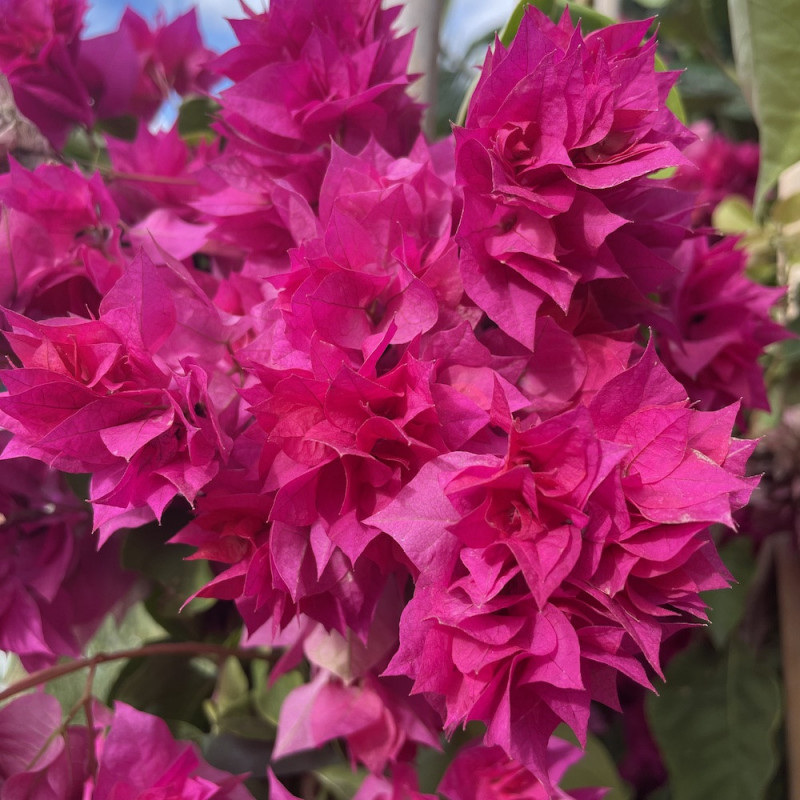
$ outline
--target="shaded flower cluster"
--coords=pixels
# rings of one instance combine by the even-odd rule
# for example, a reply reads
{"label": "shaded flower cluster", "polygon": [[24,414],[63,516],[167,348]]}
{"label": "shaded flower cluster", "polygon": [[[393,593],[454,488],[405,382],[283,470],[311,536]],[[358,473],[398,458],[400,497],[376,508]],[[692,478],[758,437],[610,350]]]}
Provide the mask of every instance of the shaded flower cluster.
{"label": "shaded flower cluster", "polygon": [[122,571],[119,565],[120,551],[118,540],[99,550],[92,535],[89,511],[68,488],[62,475],[31,459],[19,458],[0,462],[0,549],[2,553],[2,589],[0,593],[0,649],[17,654],[28,671],[54,664],[59,656],[78,656],[107,613],[119,607],[133,582],[133,575]]}
{"label": "shaded flower cluster", "polygon": [[745,276],[747,254],[731,236],[711,246],[702,236],[686,243],[675,259],[683,264],[681,279],[664,297],[671,310],[679,335],[664,337],[661,353],[667,367],[684,385],[692,398],[698,400],[704,409],[718,409],[739,399],[746,408],[768,409],[769,405],[758,359],[766,346],[789,337],[790,333],[770,319],[769,311],[785,294],[785,289],[760,286]]}
{"label": "shaded flower cluster", "polygon": [[7,797],[87,798],[93,800],[110,800],[121,797],[145,800],[191,800],[200,796],[220,800],[246,800],[251,796],[242,785],[243,778],[212,768],[201,758],[195,745],[175,741],[163,720],[122,703],[116,704],[113,713],[98,704],[94,709],[92,726],[62,725],[61,709],[57,700],[45,693],[21,697],[0,710],[0,791]]}
{"label": "shaded flower cluster", "polygon": [[672,179],[673,184],[682,189],[696,193],[696,207],[692,216],[692,223],[698,227],[711,225],[714,210],[724,198],[730,195],[736,195],[752,203],[754,198],[760,158],[758,144],[750,141],[734,142],[721,133],[714,130],[708,121],[693,124],[692,129],[698,139],[688,146],[684,154],[693,164],[680,167]]}
{"label": "shaded flower cluster", "polygon": [[[518,800],[600,800],[604,794],[603,789],[582,789],[568,793],[558,788],[554,794],[548,793],[544,786],[525,768],[509,759],[501,748],[470,745],[461,750],[450,765],[438,788],[439,792],[450,800],[493,800],[503,798]],[[560,781],[567,769],[581,757],[581,751],[566,741],[553,737],[548,746],[548,757],[551,777],[554,782]]]}

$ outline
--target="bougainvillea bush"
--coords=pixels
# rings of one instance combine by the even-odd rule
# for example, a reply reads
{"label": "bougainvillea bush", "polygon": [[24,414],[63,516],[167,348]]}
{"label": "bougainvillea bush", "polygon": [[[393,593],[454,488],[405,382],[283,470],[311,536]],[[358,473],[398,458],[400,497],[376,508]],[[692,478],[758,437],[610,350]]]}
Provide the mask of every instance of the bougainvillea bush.
{"label": "bougainvillea bush", "polygon": [[[707,621],[703,592],[730,584],[710,527],[729,526],[758,481],[744,471],[755,442],[739,437],[750,409],[768,407],[758,356],[786,334],[769,316],[783,292],[748,280],[743,251],[697,223],[698,194],[685,177],[695,136],[666,105],[678,74],[657,71],[649,19],[585,33],[566,13],[555,21],[531,6],[510,45],[497,41],[486,56],[464,120],[447,140],[426,141],[407,71],[414,36],[395,34],[396,13],[373,0],[278,0],[231,23],[239,44],[220,56],[204,48],[193,12],[153,26],[129,9],[111,35],[82,39],[83,1],[0,2],[0,66],[13,93],[16,119],[36,125],[46,143],[24,162],[12,141],[0,180],[0,287],[3,333],[0,644],[27,671],[0,698],[0,798],[50,798],[353,798],[601,798],[603,785],[558,787],[594,731],[597,704],[620,710],[619,686],[653,688],[669,637]],[[149,125],[170,92],[186,98],[177,124],[167,131]]]}

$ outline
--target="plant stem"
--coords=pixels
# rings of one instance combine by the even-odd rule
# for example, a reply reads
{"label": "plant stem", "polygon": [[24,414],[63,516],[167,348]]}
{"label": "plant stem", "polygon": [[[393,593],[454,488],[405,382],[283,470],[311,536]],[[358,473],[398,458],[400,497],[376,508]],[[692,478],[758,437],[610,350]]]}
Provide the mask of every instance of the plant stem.
{"label": "plant stem", "polygon": [[86,668],[93,670],[100,664],[123,659],[163,655],[213,655],[223,657],[236,657],[246,659],[255,659],[272,660],[276,657],[273,653],[255,650],[246,650],[201,642],[163,642],[144,645],[140,647],[106,653],[98,653],[92,656],[74,660],[37,671],[16,682],[0,693],[0,702],[28,690]]}

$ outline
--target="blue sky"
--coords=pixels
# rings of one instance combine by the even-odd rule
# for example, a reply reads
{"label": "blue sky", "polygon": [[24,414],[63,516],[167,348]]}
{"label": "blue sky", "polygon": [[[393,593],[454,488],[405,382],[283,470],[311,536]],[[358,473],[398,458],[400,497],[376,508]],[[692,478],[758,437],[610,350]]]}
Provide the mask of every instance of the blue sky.
{"label": "blue sky", "polygon": [[[142,0],[90,0],[90,9],[87,19],[87,36],[95,35],[114,30],[125,6],[130,5],[147,18],[154,17],[159,8],[163,8],[170,20],[194,5],[198,7],[203,33],[209,45],[219,51],[226,50],[236,42],[224,17],[242,16],[238,0]],[[469,43],[490,29],[501,26],[518,0],[451,0],[450,10],[442,31],[442,38],[449,50],[455,54],[466,49]],[[255,9],[265,0],[249,0],[249,5]]]}

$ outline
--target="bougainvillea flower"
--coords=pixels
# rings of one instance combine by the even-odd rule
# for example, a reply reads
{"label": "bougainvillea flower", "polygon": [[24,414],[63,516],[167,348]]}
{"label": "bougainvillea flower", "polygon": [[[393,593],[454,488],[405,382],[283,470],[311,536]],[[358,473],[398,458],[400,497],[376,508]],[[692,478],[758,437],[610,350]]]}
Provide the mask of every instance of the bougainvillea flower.
{"label": "bougainvillea flower", "polygon": [[[448,800],[601,800],[605,793],[604,789],[579,789],[568,793],[557,787],[553,794],[526,768],[510,759],[500,747],[487,747],[475,742],[464,747],[450,764],[437,789]],[[567,769],[582,757],[581,749],[563,740],[552,736],[547,749],[549,774],[552,785],[557,786]]]}
{"label": "bougainvillea flower", "polygon": [[330,155],[331,141],[353,154],[363,149],[372,137],[395,157],[407,154],[418,137],[421,107],[405,92],[411,79],[406,74],[412,41],[411,35],[395,38],[391,27],[400,9],[382,9],[379,0],[358,0],[333,7],[318,0],[281,0],[259,15],[247,9],[248,18],[231,22],[240,44],[214,62],[218,72],[234,81],[234,85],[222,93],[219,130],[225,132],[227,151],[211,165],[208,195],[195,207],[219,223],[216,235],[227,247],[246,247],[252,252],[285,263],[286,249],[299,245],[305,237],[296,235],[287,204],[297,205],[295,194],[316,209],[321,184]]}
{"label": "bougainvillea flower", "polygon": [[30,172],[12,160],[9,173],[0,178],[0,302],[4,306],[36,318],[97,313],[102,295],[109,291],[122,272],[122,255],[119,226],[119,212],[98,173],[88,179],[75,170],[59,165],[43,165]]}
{"label": "bougainvillea flower", "polygon": [[[527,8],[516,38],[507,50],[499,41],[487,58],[469,106],[464,129],[456,129],[457,179],[464,192],[464,209],[457,236],[463,248],[462,275],[472,299],[506,332],[532,349],[536,311],[547,301],[565,310],[577,282],[599,278],[628,278],[650,236],[646,227],[642,232],[616,201],[622,187],[663,190],[652,181],[642,182],[644,176],[662,168],[686,162],[679,149],[693,138],[664,105],[676,74],[654,72],[655,40],[640,44],[650,21],[630,23],[594,32],[584,40],[566,13],[557,26],[533,6]],[[621,232],[641,245],[609,247],[608,241]]]}
{"label": "bougainvillea flower", "polygon": [[[0,710],[0,792],[4,798],[40,797],[45,798],[72,798],[85,797],[90,781],[88,758],[91,745],[90,731],[84,726],[71,725],[62,729],[62,712],[59,702],[51,695],[39,692],[18,697]],[[98,706],[95,719],[105,717],[104,710]]]}
{"label": "bougainvillea flower", "polygon": [[248,138],[256,147],[292,155],[326,147],[332,138],[351,152],[362,148],[371,136],[396,156],[408,151],[419,131],[420,107],[404,92],[411,79],[406,75],[412,36],[394,37],[391,27],[400,9],[382,9],[379,0],[358,0],[333,7],[319,0],[281,0],[271,3],[268,11],[231,23],[241,43],[215,62],[214,68],[236,83],[222,94],[224,124]]}
{"label": "bougainvillea flower", "polygon": [[86,0],[1,0],[0,5],[0,69],[7,74],[16,62],[35,61],[39,53],[49,42],[58,37],[76,50],[78,43],[77,39],[83,26],[83,17],[87,8]]}
{"label": "bougainvillea flower", "polygon": [[497,745],[547,783],[547,742],[561,720],[584,737],[591,698],[616,707],[615,676],[619,671],[646,686],[650,684],[637,655],[658,672],[660,641],[675,628],[705,617],[700,591],[725,585],[727,579],[706,529],[714,521],[732,525],[731,511],[745,504],[755,480],[743,478],[745,460],[755,444],[729,439],[737,408],[707,414],[691,408],[683,388],[666,371],[649,348],[636,365],[620,373],[597,391],[589,405],[512,430],[505,458],[457,452],[430,461],[387,507],[366,521],[391,535],[419,572],[414,595],[400,619],[400,646],[387,674],[408,675],[441,712],[448,729],[475,718],[487,723],[487,744]]}
{"label": "bougainvillea flower", "polygon": [[111,542],[98,552],[96,539],[90,535],[91,521],[89,511],[66,487],[63,476],[30,459],[12,459],[0,462],[0,549],[2,553],[2,587],[0,591],[0,649],[17,654],[28,670],[40,669],[55,662],[61,656],[79,656],[83,647],[108,613],[115,610],[132,584],[133,576],[119,568],[120,550],[118,542]]}
{"label": "bougainvillea flower", "polygon": [[90,491],[95,524],[105,535],[130,522],[124,515],[135,511],[139,523],[161,516],[167,504],[179,494],[191,502],[214,475],[229,445],[213,397],[225,407],[235,400],[235,393],[226,376],[211,369],[225,349],[221,322],[204,296],[177,264],[156,266],[142,253],[102,301],[99,319],[60,318],[37,323],[7,310],[7,339],[22,367],[4,373],[5,394],[0,399],[0,409],[5,427],[15,433],[3,456],[32,456],[67,472],[92,472]]}
{"label": "bougainvillea flower", "polygon": [[398,766],[393,769],[391,778],[369,774],[364,780],[353,800],[433,800],[438,796],[419,792],[417,774],[411,766],[407,766],[403,769]]}
{"label": "bougainvillea flower", "polygon": [[[277,590],[292,600],[286,611],[299,609],[315,619],[343,631],[348,627],[364,633],[368,628],[388,570],[395,568],[394,562],[378,556],[361,558],[379,532],[362,521],[391,500],[419,466],[445,450],[435,401],[431,391],[432,366],[408,355],[393,369],[379,377],[368,377],[343,366],[328,380],[305,373],[255,369],[262,382],[244,392],[266,437],[261,462],[268,465],[265,487],[275,496],[269,512],[270,533],[250,562],[243,593],[258,598],[258,607]],[[343,582],[343,575],[354,569],[353,578]]]}
{"label": "bougainvillea flower", "polygon": [[91,800],[112,800],[123,797],[133,800],[195,800],[200,797],[216,800],[247,800],[250,796],[242,783],[245,776],[236,776],[211,767],[201,757],[195,744],[175,741],[163,719],[141,712],[123,703],[116,703],[113,715],[98,758],[97,775]]}
{"label": "bougainvillea flower", "polygon": [[63,147],[71,129],[77,125],[90,127],[95,119],[90,97],[79,77],[74,61],[65,42],[59,36],[46,44],[39,52],[35,61],[20,63],[8,72],[7,77],[14,94],[14,99],[19,111],[33,123],[57,150]]}
{"label": "bougainvillea flower", "polygon": [[0,4],[0,71],[5,74],[13,90],[15,102],[20,111],[33,122],[56,149],[62,147],[69,131],[75,124],[91,125],[94,118],[89,96],[78,76],[76,64],[80,44],[79,37],[87,5],[85,0],[3,0]]}
{"label": "bougainvillea flower", "polygon": [[[191,9],[168,24],[158,21],[154,30],[132,8],[126,8],[117,30],[111,33],[85,40],[81,45],[79,67],[81,78],[93,98],[95,114],[102,119],[128,114],[149,122],[172,89],[182,96],[195,91],[203,93],[213,84],[213,76],[205,67],[213,54],[203,45],[197,24],[196,9]],[[110,62],[116,64],[113,71],[107,68]]]}
{"label": "bougainvillea flower", "polygon": [[[370,774],[363,780],[352,800],[436,800],[437,795],[421,793],[418,789],[417,777],[414,768],[397,766],[393,769],[391,778]],[[270,769],[268,773],[269,778],[270,796],[276,800],[300,800],[296,796],[291,794],[277,779]]]}
{"label": "bougainvillea flower", "polygon": [[374,773],[382,773],[385,767],[398,761],[412,761],[415,753],[414,742],[437,748],[438,740],[435,727],[430,726],[429,710],[415,698],[408,698],[408,688],[403,681],[392,683],[399,679],[381,679],[368,674],[356,683],[347,684],[320,669],[311,682],[293,690],[282,704],[273,758],[280,758],[303,750],[316,749],[326,742],[340,737],[346,741],[351,760],[362,764]]}
{"label": "bougainvillea flower", "polygon": [[108,138],[107,145],[114,176],[107,182],[108,190],[115,202],[123,219],[130,224],[138,222],[148,214],[157,210],[175,209],[187,216],[187,221],[195,221],[195,216],[188,216],[191,212],[189,204],[200,195],[202,181],[198,173],[219,150],[216,146],[202,142],[192,146],[182,139],[176,126],[167,131],[150,132],[146,127],[141,126],[134,141]]}
{"label": "bougainvillea flower", "polygon": [[715,132],[708,120],[692,124],[692,130],[699,138],[687,147],[684,154],[693,164],[679,167],[671,181],[677,187],[694,192],[696,196],[696,207],[693,213],[693,224],[699,227],[711,224],[713,211],[727,195],[737,195],[752,203],[754,197],[760,161],[760,152],[758,143],[750,141],[736,142],[730,140],[720,132]]}
{"label": "bougainvillea flower", "polygon": [[37,693],[18,698],[0,710],[0,788],[4,797],[86,798],[92,800],[115,800],[123,797],[132,800],[247,800],[250,796],[242,784],[244,778],[213,768],[203,760],[195,744],[175,741],[164,720],[117,702],[113,713],[96,703],[93,708],[94,730],[78,725],[62,726],[60,705],[53,696]]}
{"label": "bougainvillea flower", "polygon": [[737,246],[737,239],[730,236],[711,246],[705,237],[695,237],[681,249],[683,268],[680,282],[663,300],[672,312],[677,328],[677,335],[670,337],[667,332],[658,341],[665,365],[683,383],[692,399],[699,401],[703,409],[718,409],[740,398],[744,409],[769,409],[762,371],[758,361],[765,347],[790,336],[786,329],[771,320],[770,310],[785,294],[784,288],[770,288],[751,281],[745,274],[747,252]]}

